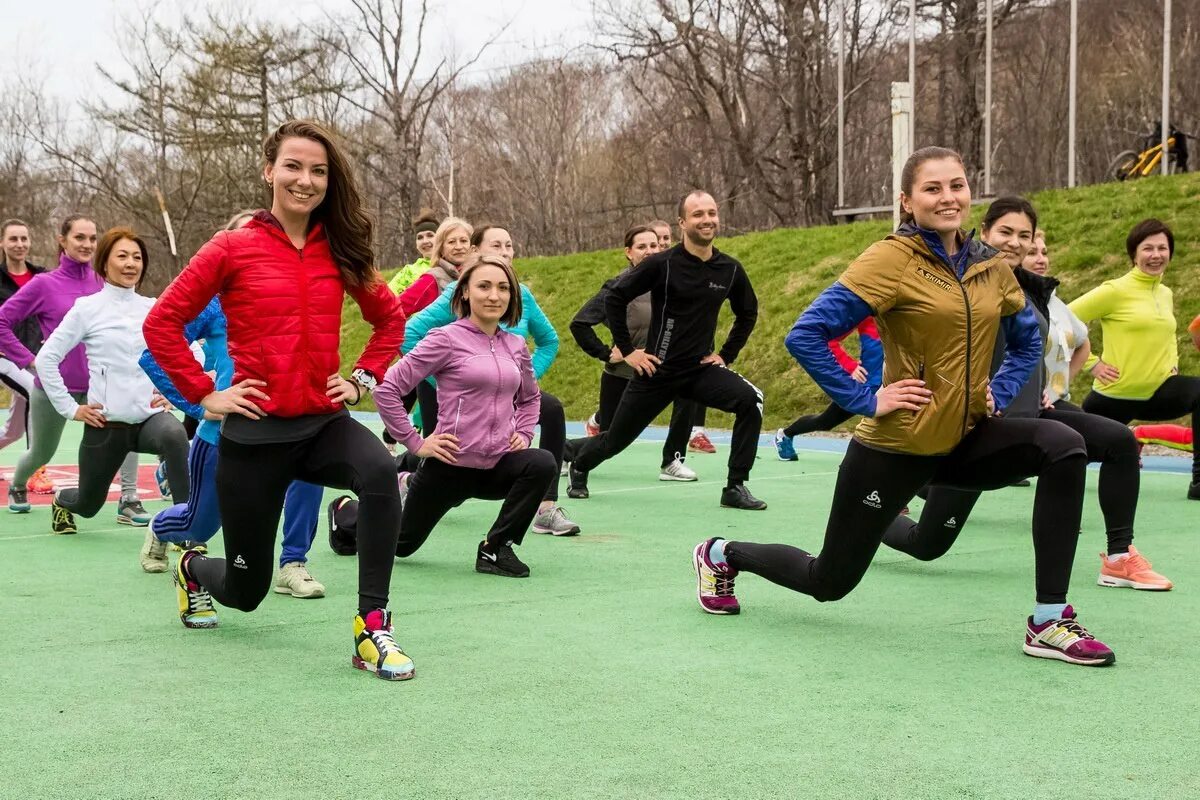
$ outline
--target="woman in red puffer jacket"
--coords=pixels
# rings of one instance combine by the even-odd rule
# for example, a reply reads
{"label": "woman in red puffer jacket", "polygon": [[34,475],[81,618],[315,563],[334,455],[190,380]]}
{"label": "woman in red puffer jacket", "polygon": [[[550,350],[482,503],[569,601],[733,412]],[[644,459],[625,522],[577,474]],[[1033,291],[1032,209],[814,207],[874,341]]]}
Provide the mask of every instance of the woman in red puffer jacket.
{"label": "woman in red puffer jacket", "polygon": [[[265,175],[273,204],[240,230],[220,232],[206,244],[162,295],[143,325],[148,348],[184,398],[223,418],[216,480],[226,559],[210,558],[197,549],[183,553],[176,570],[180,616],[187,627],[215,627],[211,599],[245,611],[254,610],[270,589],[274,563],[274,538],[288,485],[295,480],[351,490],[359,495],[359,611],[354,622],[354,665],[392,681],[413,677],[413,663],[393,641],[387,599],[401,513],[394,463],[380,441],[345,411],[382,377],[403,339],[404,314],[374,266],[371,220],[363,210],[356,180],[328,132],[315,122],[290,121],[264,141]],[[188,350],[183,328],[219,293],[228,321],[228,347],[235,366],[234,385],[219,392]],[[374,331],[349,380],[337,374],[343,293],[349,291]]]}

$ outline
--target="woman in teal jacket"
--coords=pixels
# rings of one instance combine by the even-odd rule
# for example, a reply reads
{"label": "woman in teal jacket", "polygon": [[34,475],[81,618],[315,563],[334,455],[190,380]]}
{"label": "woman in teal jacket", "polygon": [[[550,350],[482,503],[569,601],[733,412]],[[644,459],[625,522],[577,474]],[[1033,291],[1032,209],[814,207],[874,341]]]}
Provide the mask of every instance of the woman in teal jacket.
{"label": "woman in teal jacket", "polygon": [[[522,315],[517,324],[501,328],[533,342],[532,364],[535,377],[540,381],[556,357],[559,346],[558,335],[527,286],[521,283]],[[453,323],[456,319],[450,304],[458,282],[453,282],[447,285],[438,299],[407,321],[402,353],[410,352],[432,329]],[[565,413],[559,399],[543,390],[541,394],[539,448],[549,451],[554,457],[560,473],[566,440]],[[532,526],[534,532],[559,536],[579,534],[581,528],[569,518],[558,504],[558,482],[557,477],[548,488]],[[498,254],[511,261],[513,254],[512,238],[506,229],[490,225],[481,225],[472,232],[471,241],[473,251]],[[433,432],[438,420],[438,409],[436,391],[432,383],[425,381],[418,386],[417,395],[421,410],[422,434],[427,437]]]}

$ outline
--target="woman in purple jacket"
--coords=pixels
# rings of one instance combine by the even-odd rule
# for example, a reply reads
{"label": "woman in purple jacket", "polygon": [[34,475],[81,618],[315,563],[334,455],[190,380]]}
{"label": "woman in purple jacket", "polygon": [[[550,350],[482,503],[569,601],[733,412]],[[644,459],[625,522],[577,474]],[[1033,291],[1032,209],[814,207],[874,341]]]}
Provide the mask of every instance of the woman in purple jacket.
{"label": "woman in purple jacket", "polygon": [[[63,221],[58,238],[60,254],[59,268],[33,278],[0,307],[0,354],[21,369],[32,367],[35,355],[18,338],[17,332],[25,320],[37,320],[44,340],[56,329],[77,299],[100,291],[104,281],[91,269],[90,261],[96,248],[97,234],[95,223],[83,215],[71,215]],[[35,380],[29,403],[29,448],[18,461],[9,490],[9,511],[17,513],[28,513],[27,483],[35,471],[48,464],[57,449],[66,421],[56,410],[44,391],[40,380]],[[150,517],[137,496],[137,453],[130,453],[123,463],[120,472],[122,491],[117,514],[117,522],[137,526],[147,526]],[[71,350],[58,366],[66,389],[80,402],[86,404],[89,371],[83,344]]]}
{"label": "woman in purple jacket", "polygon": [[[451,305],[459,321],[430,331],[420,344],[391,368],[375,391],[375,402],[387,428],[397,442],[424,459],[416,473],[401,475],[403,510],[396,556],[405,557],[417,551],[446,512],[470,498],[504,500],[500,512],[477,552],[476,571],[510,577],[527,577],[530,569],[516,557],[512,546],[520,544],[557,469],[552,453],[529,447],[540,411],[540,395],[525,340],[500,328],[500,324],[515,325],[522,317],[520,286],[508,261],[501,256],[475,254],[464,265]],[[401,399],[431,374],[436,379],[440,398],[436,432],[424,439],[413,427]]]}

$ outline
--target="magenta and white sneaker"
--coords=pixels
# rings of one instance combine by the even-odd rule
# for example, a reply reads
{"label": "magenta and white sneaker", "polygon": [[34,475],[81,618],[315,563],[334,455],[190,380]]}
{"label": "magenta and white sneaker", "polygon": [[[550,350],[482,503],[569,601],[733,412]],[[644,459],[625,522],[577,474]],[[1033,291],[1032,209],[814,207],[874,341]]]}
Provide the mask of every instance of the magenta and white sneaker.
{"label": "magenta and white sneaker", "polygon": [[1091,666],[1107,666],[1115,663],[1115,655],[1110,648],[1098,640],[1076,621],[1076,614],[1072,606],[1068,605],[1060,619],[1049,621],[1041,625],[1034,625],[1032,616],[1027,619],[1027,630],[1023,649],[1026,654],[1035,657],[1061,660],[1073,664]]}
{"label": "magenta and white sneaker", "polygon": [[708,555],[711,545],[717,539],[713,538],[698,544],[693,551],[693,563],[698,579],[697,595],[700,606],[706,612],[712,614],[730,615],[740,613],[740,605],[734,593],[734,582],[738,571],[727,564],[713,564]]}

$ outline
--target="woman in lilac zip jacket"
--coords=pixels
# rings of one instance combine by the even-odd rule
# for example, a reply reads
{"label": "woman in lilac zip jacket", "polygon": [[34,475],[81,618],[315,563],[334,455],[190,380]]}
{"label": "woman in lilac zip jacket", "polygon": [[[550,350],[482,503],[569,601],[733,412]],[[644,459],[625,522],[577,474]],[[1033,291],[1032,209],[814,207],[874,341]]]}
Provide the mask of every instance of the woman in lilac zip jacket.
{"label": "woman in lilac zip jacket", "polygon": [[[520,286],[508,261],[497,255],[475,255],[465,263],[451,303],[458,321],[430,331],[420,344],[390,369],[373,394],[382,419],[396,441],[424,459],[416,473],[401,475],[403,508],[396,556],[405,558],[418,550],[443,515],[469,498],[504,500],[500,513],[477,550],[476,571],[510,577],[528,577],[529,569],[515,554],[550,482],[557,478],[557,465],[551,452],[529,448],[540,411],[540,395],[525,339],[500,329],[501,323],[511,326],[522,317]],[[437,380],[440,401],[436,432],[425,438],[412,426],[401,399],[430,375]]]}

